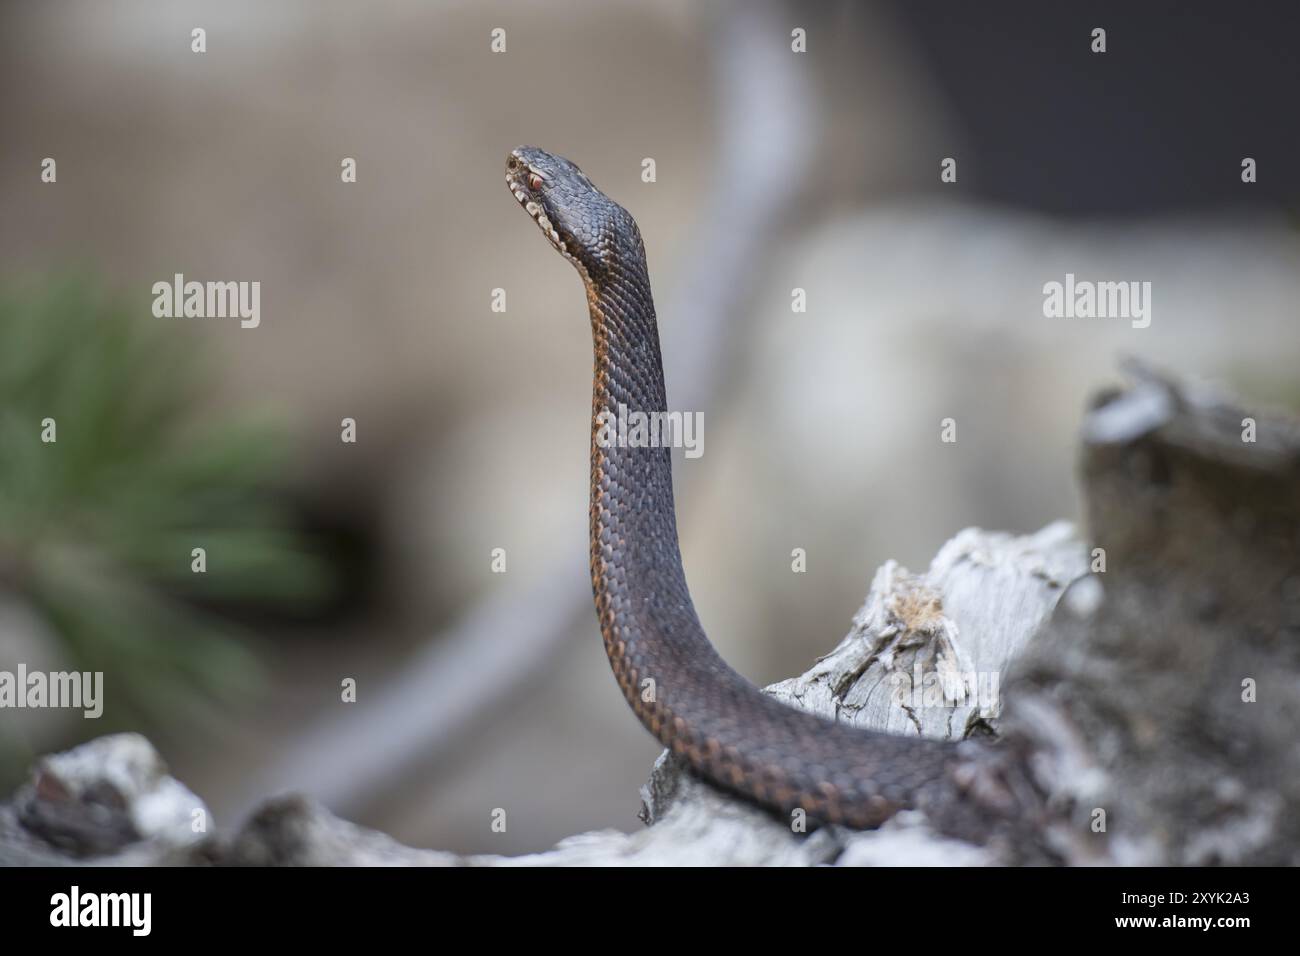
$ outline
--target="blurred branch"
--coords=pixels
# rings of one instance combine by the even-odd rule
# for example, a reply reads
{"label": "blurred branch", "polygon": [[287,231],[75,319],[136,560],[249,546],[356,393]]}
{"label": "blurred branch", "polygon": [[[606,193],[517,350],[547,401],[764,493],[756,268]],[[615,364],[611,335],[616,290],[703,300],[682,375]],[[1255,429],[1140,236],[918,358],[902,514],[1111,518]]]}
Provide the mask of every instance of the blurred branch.
{"label": "blurred branch", "polygon": [[[685,257],[687,274],[664,312],[691,335],[665,343],[668,389],[675,407],[707,411],[715,402],[718,384],[724,380],[724,344],[733,339],[748,302],[747,290],[770,260],[788,210],[804,188],[817,136],[818,105],[803,70],[784,42],[787,30],[776,3],[734,3],[717,12],[727,25],[715,65],[715,92],[720,132],[714,179]],[[336,810],[354,813],[415,764],[432,762],[480,717],[514,694],[552,658],[557,645],[581,631],[581,622],[591,616],[589,579],[585,566],[563,565],[528,587],[491,598],[470,613],[458,627],[437,637],[390,685],[371,697],[373,704],[359,704],[286,745],[277,763],[250,777],[239,810],[267,793],[288,788],[306,791]]]}

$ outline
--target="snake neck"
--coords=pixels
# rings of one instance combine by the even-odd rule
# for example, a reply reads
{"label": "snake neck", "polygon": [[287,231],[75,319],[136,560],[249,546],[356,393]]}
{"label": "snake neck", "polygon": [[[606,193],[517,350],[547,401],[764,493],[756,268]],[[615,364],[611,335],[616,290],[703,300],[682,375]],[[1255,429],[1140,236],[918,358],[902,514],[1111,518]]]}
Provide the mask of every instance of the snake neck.
{"label": "snake neck", "polygon": [[[671,641],[674,634],[698,629],[682,569],[676,522],[669,447],[647,443],[627,426],[641,416],[668,411],[657,321],[643,254],[608,274],[601,284],[587,283],[594,352],[591,445],[590,557],[593,588],[606,646],[616,670],[631,644]],[[655,613],[656,607],[667,604],[674,609],[672,622]],[[657,618],[661,626],[647,627],[647,613]]]}

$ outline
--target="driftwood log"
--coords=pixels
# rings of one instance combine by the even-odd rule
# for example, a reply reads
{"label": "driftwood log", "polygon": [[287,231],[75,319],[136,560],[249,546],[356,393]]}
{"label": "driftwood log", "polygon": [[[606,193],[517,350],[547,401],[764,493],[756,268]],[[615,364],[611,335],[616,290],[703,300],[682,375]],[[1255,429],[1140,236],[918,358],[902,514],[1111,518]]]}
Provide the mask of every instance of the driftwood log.
{"label": "driftwood log", "polygon": [[[880,568],[846,638],[806,673],[767,689],[785,702],[861,726],[951,739],[998,734],[1023,758],[1044,798],[1041,841],[1059,862],[1125,864],[1300,863],[1300,426],[1280,416],[1241,408],[1206,388],[1177,385],[1140,366],[1130,367],[1131,386],[1100,396],[1084,419],[1082,474],[1089,530],[1086,544],[1065,522],[1022,537],[967,529],[946,543],[924,573],[913,574],[891,561]],[[462,856],[411,847],[341,820],[312,800],[294,795],[268,799],[233,833],[216,829],[200,799],[171,777],[147,739],[123,733],[38,761],[29,783],[0,808],[0,865],[152,864],[487,865],[715,864],[994,864],[1024,860],[1023,848],[994,841],[982,847],[936,836],[919,814],[903,812],[874,832],[827,827],[807,833],[701,783],[662,755],[642,792],[644,830],[629,835],[609,830],[570,837],[548,852],[522,857]]]}

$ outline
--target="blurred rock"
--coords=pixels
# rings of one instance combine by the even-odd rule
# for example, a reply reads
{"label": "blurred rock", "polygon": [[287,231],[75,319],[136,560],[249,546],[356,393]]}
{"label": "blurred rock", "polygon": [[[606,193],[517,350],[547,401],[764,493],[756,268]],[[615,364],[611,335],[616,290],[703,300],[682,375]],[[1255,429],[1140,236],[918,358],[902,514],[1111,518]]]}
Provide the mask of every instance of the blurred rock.
{"label": "blurred rock", "polygon": [[71,865],[82,862],[98,865],[168,865],[203,861],[215,826],[204,802],[168,774],[166,765],[151,744],[139,734],[125,733],[102,737],[66,752],[42,758],[33,769],[31,782],[20,789],[9,804],[0,805],[0,865]]}
{"label": "blurred rock", "polygon": [[[1040,638],[1028,648],[1009,693],[1008,736],[1030,742],[1042,781],[1065,823],[1057,829],[1067,861],[1147,865],[1300,864],[1300,748],[1297,744],[1300,678],[1295,650],[1300,632],[1300,423],[1279,413],[1242,404],[1207,387],[1178,384],[1135,362],[1128,367],[1133,385],[1101,396],[1085,424],[1084,485],[1093,544],[1104,550],[1105,570],[1076,582]],[[1094,828],[1103,811],[1106,831]]]}
{"label": "blurred rock", "polygon": [[221,861],[229,865],[266,866],[386,866],[451,865],[457,861],[454,855],[403,846],[384,834],[340,820],[318,803],[297,795],[287,795],[270,799],[254,812],[229,843]]}

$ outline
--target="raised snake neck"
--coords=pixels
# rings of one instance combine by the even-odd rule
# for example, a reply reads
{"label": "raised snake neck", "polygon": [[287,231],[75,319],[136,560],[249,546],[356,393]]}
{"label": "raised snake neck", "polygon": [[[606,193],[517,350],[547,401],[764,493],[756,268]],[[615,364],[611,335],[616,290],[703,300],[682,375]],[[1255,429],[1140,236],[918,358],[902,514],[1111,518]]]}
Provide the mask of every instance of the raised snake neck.
{"label": "raised snake neck", "polygon": [[958,783],[965,760],[955,743],[857,729],[788,707],[769,697],[725,663],[708,640],[693,606],[680,556],[668,447],[624,447],[605,438],[602,414],[667,412],[660,346],[643,242],[633,217],[597,189],[573,163],[533,147],[519,147],[507,160],[507,185],[557,249],[578,268],[586,289],[594,344],[593,412],[590,484],[590,570],[599,625],[612,670],[630,707],[648,730],[702,778],[787,816],[801,809],[811,819],[863,828],[876,826],[902,808],[924,808],[939,828],[969,836],[981,829],[980,808]]}

